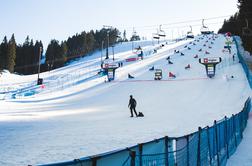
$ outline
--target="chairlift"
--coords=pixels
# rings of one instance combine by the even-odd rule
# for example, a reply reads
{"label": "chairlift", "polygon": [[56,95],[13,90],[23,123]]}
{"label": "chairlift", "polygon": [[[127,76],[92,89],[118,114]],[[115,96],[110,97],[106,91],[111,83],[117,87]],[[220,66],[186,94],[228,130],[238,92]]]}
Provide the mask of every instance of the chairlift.
{"label": "chairlift", "polygon": [[190,38],[194,38],[194,36],[192,32],[192,27],[190,25],[190,28],[191,30],[187,32],[187,36],[185,37]]}
{"label": "chairlift", "polygon": [[165,31],[161,29],[162,24],[161,26],[160,24],[159,29],[158,36],[162,37],[166,37]]}
{"label": "chairlift", "polygon": [[160,31],[158,35],[161,37],[166,37],[165,32],[164,31]]}
{"label": "chairlift", "polygon": [[160,37],[158,33],[154,33],[153,35],[153,39],[160,39]]}
{"label": "chairlift", "polygon": [[204,18],[202,21],[201,34],[205,34],[203,35],[207,34],[211,34],[211,30],[210,32],[208,27],[204,25]]}
{"label": "chairlift", "polygon": [[248,21],[249,20],[245,19],[246,23],[246,27],[243,27],[242,30],[242,35],[244,36],[248,36],[248,37],[252,36],[252,31],[249,27]]}

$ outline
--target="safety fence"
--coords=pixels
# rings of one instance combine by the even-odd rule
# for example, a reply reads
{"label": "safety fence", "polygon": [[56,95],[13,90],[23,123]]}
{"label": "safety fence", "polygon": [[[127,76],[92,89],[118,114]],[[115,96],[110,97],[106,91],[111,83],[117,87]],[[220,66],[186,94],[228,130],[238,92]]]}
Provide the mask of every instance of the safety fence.
{"label": "safety fence", "polygon": [[242,111],[230,117],[226,117],[218,121],[214,121],[214,125],[210,127],[208,126],[203,128],[199,127],[198,131],[181,137],[168,137],[168,136],[148,142],[139,144],[135,146],[94,156],[77,159],[66,162],[43,165],[44,166],[204,166],[208,165],[215,166],[221,166],[226,165],[227,160],[235,151],[243,137],[243,132],[247,124],[247,121],[249,117],[249,112],[251,108],[251,101],[249,97],[245,103]]}
{"label": "safety fence", "polygon": [[237,36],[236,36],[232,39],[234,39],[236,45],[238,57],[239,59],[239,61],[241,64],[245,73],[250,86],[251,89],[252,87],[252,74],[248,67],[248,66],[245,61],[242,55],[244,54],[244,48],[242,46],[241,38]]}

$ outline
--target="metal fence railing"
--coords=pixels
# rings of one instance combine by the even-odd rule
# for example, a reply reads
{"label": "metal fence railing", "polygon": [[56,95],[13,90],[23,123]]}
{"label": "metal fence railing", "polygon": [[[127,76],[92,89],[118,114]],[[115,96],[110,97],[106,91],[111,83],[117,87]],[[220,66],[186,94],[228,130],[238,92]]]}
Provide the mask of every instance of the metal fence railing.
{"label": "metal fence railing", "polygon": [[66,162],[43,165],[44,166],[205,166],[209,165],[214,166],[222,166],[226,165],[227,160],[235,151],[243,137],[243,132],[247,124],[250,108],[251,110],[251,100],[249,97],[245,103],[242,111],[230,117],[225,117],[219,121],[215,121],[212,127],[207,126],[203,128],[198,127],[198,131],[181,137],[165,137],[120,150],[94,156],[77,159]]}

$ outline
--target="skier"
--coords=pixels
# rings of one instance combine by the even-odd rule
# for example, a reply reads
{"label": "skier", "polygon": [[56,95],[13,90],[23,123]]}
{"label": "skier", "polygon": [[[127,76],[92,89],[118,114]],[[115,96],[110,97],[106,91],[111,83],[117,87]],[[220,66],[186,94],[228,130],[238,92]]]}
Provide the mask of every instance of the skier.
{"label": "skier", "polygon": [[137,117],[138,117],[137,113],[135,108],[136,108],[137,103],[135,99],[134,99],[132,95],[130,95],[130,98],[128,106],[130,109],[131,113],[131,117],[133,117],[133,110],[136,116]]}
{"label": "skier", "polygon": [[198,58],[198,57],[197,53],[194,57],[194,58]]}

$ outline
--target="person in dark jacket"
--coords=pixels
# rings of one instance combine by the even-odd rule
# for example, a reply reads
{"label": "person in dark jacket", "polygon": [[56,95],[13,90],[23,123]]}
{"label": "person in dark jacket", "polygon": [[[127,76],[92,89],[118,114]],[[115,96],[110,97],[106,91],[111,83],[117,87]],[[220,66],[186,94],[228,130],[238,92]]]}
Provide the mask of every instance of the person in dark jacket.
{"label": "person in dark jacket", "polygon": [[133,110],[134,112],[137,118],[137,116],[138,116],[135,108],[136,108],[137,103],[135,99],[134,99],[132,95],[130,95],[130,98],[128,106],[130,109],[131,113],[131,117],[133,117]]}

